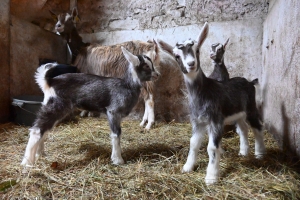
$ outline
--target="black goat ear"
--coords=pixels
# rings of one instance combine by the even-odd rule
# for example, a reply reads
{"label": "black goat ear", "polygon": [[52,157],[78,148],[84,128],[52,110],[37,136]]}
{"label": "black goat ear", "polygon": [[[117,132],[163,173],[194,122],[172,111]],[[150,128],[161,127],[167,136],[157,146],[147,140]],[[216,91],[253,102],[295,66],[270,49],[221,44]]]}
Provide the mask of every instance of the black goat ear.
{"label": "black goat ear", "polygon": [[223,46],[225,50],[226,48],[226,47],[229,41],[229,37],[224,44]]}
{"label": "black goat ear", "polygon": [[78,12],[77,7],[74,7],[72,10],[72,15],[71,13],[72,17],[74,23],[78,23],[80,20],[79,15],[78,17]]}

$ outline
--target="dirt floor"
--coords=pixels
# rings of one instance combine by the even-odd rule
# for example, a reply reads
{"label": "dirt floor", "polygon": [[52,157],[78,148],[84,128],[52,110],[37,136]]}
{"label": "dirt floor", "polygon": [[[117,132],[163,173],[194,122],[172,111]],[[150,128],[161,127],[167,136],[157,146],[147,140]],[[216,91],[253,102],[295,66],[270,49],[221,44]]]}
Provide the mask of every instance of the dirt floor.
{"label": "dirt floor", "polygon": [[159,123],[149,132],[145,132],[139,126],[139,121],[124,120],[122,124],[122,137],[121,141],[122,155],[126,163],[120,166],[112,165],[110,159],[111,149],[108,124],[105,117],[100,118],[87,118],[58,125],[52,132],[45,144],[46,156],[38,159],[35,166],[26,174],[22,173],[22,169],[20,165],[28,139],[28,127],[15,125],[11,123],[0,125],[0,199],[7,199],[300,199],[300,165],[299,161],[292,160],[289,154],[281,151],[269,133],[265,132],[265,142],[268,154],[261,160],[254,159],[254,140],[251,132],[249,141],[251,149],[250,155],[246,157],[238,156],[239,148],[239,138],[237,134],[232,132],[226,133],[222,141],[222,146],[225,151],[221,158],[221,177],[219,183],[206,187],[204,180],[208,159],[206,150],[207,138],[200,149],[197,165],[194,172],[182,175],[181,170],[186,160],[189,148],[189,141],[191,134],[191,127],[189,123]]}

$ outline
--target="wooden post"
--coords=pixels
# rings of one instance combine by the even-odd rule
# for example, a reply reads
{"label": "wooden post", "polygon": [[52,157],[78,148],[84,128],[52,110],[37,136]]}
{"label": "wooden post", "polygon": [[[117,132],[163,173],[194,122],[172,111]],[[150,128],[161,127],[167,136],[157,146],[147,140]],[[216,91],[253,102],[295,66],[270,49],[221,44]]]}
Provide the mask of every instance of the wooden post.
{"label": "wooden post", "polygon": [[1,0],[0,3],[0,58],[0,71],[1,75],[0,84],[0,123],[3,123],[9,121],[10,113],[11,102],[10,93],[10,23],[9,25],[10,17],[10,0]]}

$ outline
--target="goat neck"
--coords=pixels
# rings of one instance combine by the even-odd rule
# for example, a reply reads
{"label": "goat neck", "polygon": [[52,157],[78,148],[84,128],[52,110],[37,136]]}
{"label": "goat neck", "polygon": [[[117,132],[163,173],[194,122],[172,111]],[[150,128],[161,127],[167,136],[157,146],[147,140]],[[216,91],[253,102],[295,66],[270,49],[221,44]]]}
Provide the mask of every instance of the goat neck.
{"label": "goat neck", "polygon": [[229,79],[229,74],[226,67],[224,63],[224,58],[225,48],[222,44],[218,43],[211,45],[210,59],[211,57],[214,68],[213,71],[209,77],[218,81],[228,81]]}

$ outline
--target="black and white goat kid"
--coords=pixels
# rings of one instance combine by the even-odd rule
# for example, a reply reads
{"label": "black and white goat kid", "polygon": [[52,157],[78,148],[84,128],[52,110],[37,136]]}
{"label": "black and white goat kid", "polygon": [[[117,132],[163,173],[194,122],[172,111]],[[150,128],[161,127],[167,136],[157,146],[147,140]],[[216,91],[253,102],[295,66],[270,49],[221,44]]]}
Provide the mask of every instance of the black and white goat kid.
{"label": "black and white goat kid", "polygon": [[44,99],[43,104],[39,112],[32,128],[30,128],[30,137],[25,152],[23,160],[21,164],[25,166],[30,166],[34,164],[37,156],[44,152],[44,140],[48,131],[52,129],[57,123],[76,108],[92,111],[102,112],[106,112],[108,119],[111,131],[112,153],[111,158],[114,165],[123,164],[124,161],[121,155],[120,138],[121,132],[121,128],[120,124],[122,119],[129,114],[137,102],[143,82],[156,78],[158,75],[154,69],[152,62],[147,56],[143,55],[135,56],[122,47],[123,53],[129,63],[127,74],[123,79],[78,73],[60,75],[53,78],[51,74],[56,65],[55,63],[50,63],[40,66],[35,75],[36,81],[44,93]]}
{"label": "black and white goat kid", "polygon": [[208,132],[209,142],[207,148],[209,159],[205,180],[207,184],[212,184],[218,181],[219,175],[219,166],[221,147],[221,141],[223,133],[223,128],[225,124],[237,123],[239,133],[241,138],[240,151],[240,155],[247,155],[249,146],[247,137],[248,131],[247,121],[253,130],[255,137],[255,154],[259,159],[265,152],[265,148],[263,139],[262,126],[256,105],[255,98],[255,88],[253,83],[248,81],[244,78],[239,77],[233,78],[226,82],[219,82],[213,79],[207,78],[200,67],[199,52],[201,47],[207,36],[209,28],[206,22],[201,31],[196,42],[190,39],[182,43],[177,43],[174,48],[163,41],[159,41],[160,47],[174,56],[182,70],[185,82],[187,88],[190,108],[190,117],[193,134],[190,140],[190,149],[187,161],[183,168],[182,172],[191,172],[194,168],[196,161],[198,152],[205,133]]}
{"label": "black and white goat kid", "polygon": [[213,44],[211,45],[210,58],[212,59],[214,68],[212,73],[209,76],[209,78],[214,79],[218,81],[228,81],[229,79],[229,74],[226,67],[224,63],[224,58],[225,50],[229,40],[229,37],[224,44],[218,43]]}

